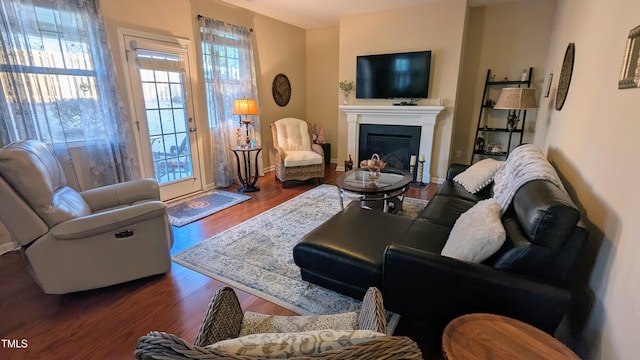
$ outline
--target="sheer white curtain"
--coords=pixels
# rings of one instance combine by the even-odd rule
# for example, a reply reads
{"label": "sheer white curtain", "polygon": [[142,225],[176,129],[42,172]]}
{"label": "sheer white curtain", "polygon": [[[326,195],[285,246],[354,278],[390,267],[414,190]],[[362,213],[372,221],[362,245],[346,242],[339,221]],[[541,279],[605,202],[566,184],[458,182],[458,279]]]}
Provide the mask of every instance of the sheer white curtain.
{"label": "sheer white curtain", "polygon": [[[199,16],[203,62],[203,67],[209,123],[211,132],[214,166],[213,173],[216,186],[225,187],[238,180],[235,159],[229,148],[237,145],[237,131],[240,126],[238,115],[232,115],[234,99],[250,98],[258,100],[255,71],[250,29],[229,24],[210,18]],[[260,120],[258,115],[253,115],[253,137],[261,145],[260,130]],[[259,160],[259,172],[263,176],[262,161]]]}
{"label": "sheer white curtain", "polygon": [[69,185],[81,190],[139,178],[139,172],[123,106],[117,92],[114,66],[99,6],[99,0],[3,0],[0,4],[0,83],[0,135],[4,144],[28,138],[40,140],[50,145],[62,161]]}

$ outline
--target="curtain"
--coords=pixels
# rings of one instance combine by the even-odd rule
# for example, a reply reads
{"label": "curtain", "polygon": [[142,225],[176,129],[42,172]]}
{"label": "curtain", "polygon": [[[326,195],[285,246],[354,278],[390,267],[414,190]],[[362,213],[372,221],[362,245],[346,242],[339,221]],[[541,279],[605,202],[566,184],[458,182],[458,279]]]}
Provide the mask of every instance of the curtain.
{"label": "curtain", "polygon": [[[259,108],[253,52],[251,40],[251,30],[246,28],[233,25],[209,18],[199,16],[205,88],[205,92],[212,145],[214,166],[213,173],[216,186],[225,187],[237,181],[237,170],[234,157],[229,149],[238,145],[239,138],[244,139],[238,134],[243,134],[245,129],[240,127],[240,117],[232,114],[234,100],[243,98],[256,99]],[[260,120],[258,115],[253,115],[252,138],[261,145],[260,128]],[[258,163],[260,176],[264,174],[262,162],[260,157]]]}
{"label": "curtain", "polygon": [[140,177],[132,139],[122,101],[118,96],[114,66],[99,6],[99,0],[3,0],[0,4],[0,135],[4,144],[28,138],[42,141],[50,145],[63,164],[69,185],[81,190],[135,179]]}

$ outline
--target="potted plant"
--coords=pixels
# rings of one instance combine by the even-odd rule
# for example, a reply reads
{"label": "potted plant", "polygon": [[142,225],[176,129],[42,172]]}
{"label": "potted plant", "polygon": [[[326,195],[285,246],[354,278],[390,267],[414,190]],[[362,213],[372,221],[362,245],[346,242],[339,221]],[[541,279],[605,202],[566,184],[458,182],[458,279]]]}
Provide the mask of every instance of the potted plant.
{"label": "potted plant", "polygon": [[354,87],[353,81],[345,81],[347,80],[339,82],[339,87],[342,91],[344,96],[343,103],[348,105],[349,101],[349,96]]}

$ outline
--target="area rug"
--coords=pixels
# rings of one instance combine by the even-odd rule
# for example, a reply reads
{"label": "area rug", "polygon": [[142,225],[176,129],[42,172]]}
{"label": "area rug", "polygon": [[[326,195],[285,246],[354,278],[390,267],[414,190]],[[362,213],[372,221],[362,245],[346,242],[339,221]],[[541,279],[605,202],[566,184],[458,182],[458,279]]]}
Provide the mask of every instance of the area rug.
{"label": "area rug", "polygon": [[198,220],[215,213],[252,198],[250,196],[224,191],[214,190],[192,197],[184,199],[168,204],[168,213],[171,225],[179,227]]}
{"label": "area rug", "polygon": [[[306,234],[340,211],[338,192],[335,186],[324,184],[304,193],[261,214],[206,240],[201,243],[174,256],[173,261],[196,271],[267,300],[302,315],[317,314],[329,314],[358,310],[361,302],[318,286],[314,286],[305,293],[308,284],[301,279],[299,269],[293,260],[292,251],[295,244]],[[427,201],[405,197],[403,207],[403,215],[415,218],[420,210],[426,205]],[[389,314],[388,321],[389,331],[393,330],[399,319],[399,315]]]}

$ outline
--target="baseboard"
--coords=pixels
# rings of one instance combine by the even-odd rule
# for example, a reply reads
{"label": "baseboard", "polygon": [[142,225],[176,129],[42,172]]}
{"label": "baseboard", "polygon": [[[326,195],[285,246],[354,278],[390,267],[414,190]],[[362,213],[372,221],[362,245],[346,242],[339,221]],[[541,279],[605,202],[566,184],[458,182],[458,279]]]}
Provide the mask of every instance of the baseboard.
{"label": "baseboard", "polygon": [[[215,183],[209,183],[204,186],[204,191],[216,190],[216,186]],[[275,165],[274,165],[267,167],[263,168],[264,175],[261,176],[266,176],[266,172],[270,172],[275,170]]]}
{"label": "baseboard", "polygon": [[205,191],[210,191],[215,189],[215,184],[206,184],[204,190]]}

